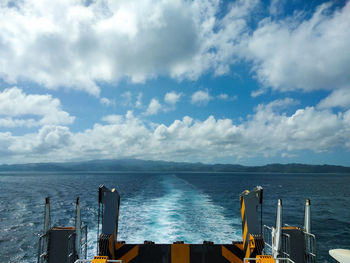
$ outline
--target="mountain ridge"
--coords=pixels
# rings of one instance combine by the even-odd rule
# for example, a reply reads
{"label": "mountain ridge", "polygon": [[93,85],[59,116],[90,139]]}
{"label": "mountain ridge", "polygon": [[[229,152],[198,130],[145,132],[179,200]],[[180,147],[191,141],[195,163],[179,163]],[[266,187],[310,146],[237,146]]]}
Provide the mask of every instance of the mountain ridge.
{"label": "mountain ridge", "polygon": [[53,171],[66,172],[81,171],[128,171],[171,172],[236,172],[287,173],[350,173],[350,167],[335,165],[329,165],[325,164],[321,165],[316,165],[295,163],[285,164],[276,163],[259,166],[247,166],[236,164],[208,164],[200,163],[178,162],[158,161],[135,159],[104,159],[102,160],[95,160],[75,162],[54,162],[40,163],[12,164],[10,165],[6,164],[0,165],[0,172],[21,171],[35,172],[36,171],[48,172]]}

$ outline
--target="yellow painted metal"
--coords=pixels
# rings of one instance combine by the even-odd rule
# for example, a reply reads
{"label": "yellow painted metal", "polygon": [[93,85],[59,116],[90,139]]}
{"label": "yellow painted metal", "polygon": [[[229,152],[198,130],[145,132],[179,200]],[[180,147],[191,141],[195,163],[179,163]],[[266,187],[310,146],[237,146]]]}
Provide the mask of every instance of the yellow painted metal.
{"label": "yellow painted metal", "polygon": [[122,260],[123,263],[127,263],[136,257],[137,257],[139,249],[139,245],[136,245],[125,254],[121,257],[118,259]]}
{"label": "yellow painted metal", "polygon": [[188,244],[172,244],[171,247],[171,263],[190,263],[190,245]]}
{"label": "yellow painted metal", "polygon": [[292,230],[296,229],[297,230],[301,230],[301,228],[296,226],[283,226],[282,229],[285,230]]}
{"label": "yellow painted metal", "polygon": [[124,244],[125,243],[116,242],[115,245],[115,250],[119,250]]}
{"label": "yellow painted metal", "polygon": [[244,218],[245,208],[244,198],[242,197],[240,197],[244,200],[242,200],[241,213],[241,220],[243,221]]}
{"label": "yellow painted metal", "polygon": [[270,255],[257,255],[256,258],[258,259],[257,263],[275,263],[275,262],[274,258]]}
{"label": "yellow painted metal", "polygon": [[221,246],[222,250],[222,256],[231,263],[242,263],[242,260],[234,254],[223,245]]}
{"label": "yellow painted metal", "polygon": [[111,235],[109,239],[109,252],[112,257],[112,259],[115,259],[115,256],[113,246],[113,235]]}
{"label": "yellow painted metal", "polygon": [[92,263],[107,263],[108,257],[109,256],[95,256],[92,261]]}

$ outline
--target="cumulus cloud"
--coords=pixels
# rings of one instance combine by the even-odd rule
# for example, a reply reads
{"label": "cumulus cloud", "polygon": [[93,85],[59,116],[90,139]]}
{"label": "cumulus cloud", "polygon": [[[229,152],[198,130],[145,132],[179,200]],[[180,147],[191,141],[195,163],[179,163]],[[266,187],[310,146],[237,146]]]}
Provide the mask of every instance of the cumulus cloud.
{"label": "cumulus cloud", "polygon": [[115,102],[114,101],[109,99],[105,97],[102,97],[100,100],[100,101],[103,105],[108,106],[115,104]]}
{"label": "cumulus cloud", "polygon": [[[15,157],[19,159],[20,162],[32,161],[36,162],[41,161],[51,161],[56,159],[61,160],[65,158],[63,152],[69,152],[68,146],[72,143],[71,139],[72,135],[68,127],[60,126],[45,125],[39,129],[37,133],[26,134],[22,136],[13,136],[10,134],[5,135],[7,138],[7,159],[10,160],[13,158],[12,154],[15,154]],[[4,134],[0,134],[0,137],[4,138]]]}
{"label": "cumulus cloud", "polygon": [[106,115],[108,116],[104,116],[102,119],[102,121],[104,121],[110,124],[114,124],[119,123],[123,120],[123,116],[119,115]]}
{"label": "cumulus cloud", "polygon": [[[321,89],[331,90],[349,83],[350,39],[349,29],[350,1],[344,7],[333,11],[332,3],[321,4],[309,20],[302,12],[295,12],[291,17],[279,19],[264,18],[256,30],[249,27],[250,20],[260,3],[258,0],[239,0],[228,5],[226,13],[222,14],[221,2],[216,0],[174,1],[155,1],[150,4],[149,0],[119,1],[118,2],[98,0],[87,3],[83,1],[37,1],[25,0],[17,2],[15,6],[7,4],[0,4],[0,78],[9,83],[14,83],[20,80],[29,80],[49,88],[57,88],[61,87],[78,89],[99,96],[100,90],[98,83],[115,83],[124,77],[133,82],[142,82],[160,76],[168,76],[178,79],[196,79],[204,74],[211,72],[215,75],[223,75],[230,72],[230,66],[243,59],[253,62],[253,69],[260,83],[275,90],[283,91],[296,90],[309,91]],[[270,8],[271,15],[277,15],[279,6],[283,5],[284,0],[272,0]]]}
{"label": "cumulus cloud", "polygon": [[175,105],[180,99],[182,95],[181,93],[177,93],[174,91],[170,92],[169,92],[165,94],[164,101],[168,104]]}
{"label": "cumulus cloud", "polygon": [[153,115],[157,114],[162,107],[161,105],[157,99],[153,98],[150,102],[146,111],[145,113],[144,111],[144,115]]}
{"label": "cumulus cloud", "polygon": [[258,79],[265,87],[280,91],[288,91],[297,90],[301,91],[330,90],[341,88],[349,84],[350,80],[350,36],[348,28],[350,28],[350,2],[346,3],[345,7],[331,11],[332,3],[330,2],[319,6],[314,14],[308,20],[304,20],[304,16],[301,12],[296,12],[290,17],[278,20],[274,20],[267,18],[261,21],[257,29],[246,40],[241,42],[242,46],[242,54],[245,59],[253,61],[254,65],[253,69]]}
{"label": "cumulus cloud", "polygon": [[206,105],[209,101],[213,99],[210,95],[208,90],[200,90],[192,94],[191,99],[191,103],[193,104]]}
{"label": "cumulus cloud", "polygon": [[284,3],[285,5],[285,0],[271,0],[270,4],[269,11],[272,16],[276,16],[281,14],[282,12],[283,14]]}
{"label": "cumulus cloud", "polygon": [[57,126],[43,126],[38,133],[15,136],[10,133],[0,133],[0,148],[3,153],[0,157],[0,163],[11,160],[15,162],[51,160],[81,160],[101,158],[121,158],[128,157],[180,161],[214,161],[221,157],[239,159],[261,156],[275,156],[290,157],[295,155],[296,151],[305,150],[316,152],[327,152],[341,148],[350,151],[350,110],[336,114],[329,110],[322,110],[312,107],[301,108],[289,114],[284,111],[297,103],[291,99],[285,99],[259,105],[253,114],[239,124],[235,124],[232,119],[217,119],[211,116],[202,121],[193,119],[187,116],[168,125],[160,124],[151,126],[145,121],[135,116],[129,111],[125,116],[111,115],[103,117],[104,124],[96,123],[92,128],[81,132],[71,133],[67,127]]}
{"label": "cumulus cloud", "polygon": [[69,124],[73,122],[75,118],[68,113],[62,110],[60,101],[50,95],[27,94],[17,87],[14,87],[3,90],[0,94],[0,126],[10,128],[23,126],[27,127],[62,124]]}
{"label": "cumulus cloud", "polygon": [[343,88],[345,89],[341,89],[333,91],[330,95],[321,101],[320,102],[318,105],[319,108],[323,109],[335,107],[350,108],[350,88]]}
{"label": "cumulus cloud", "polygon": [[229,72],[229,65],[235,61],[232,56],[239,36],[246,31],[247,23],[245,19],[259,2],[255,0],[240,0],[230,5],[227,13],[221,20],[215,16],[221,12],[219,1],[215,0],[175,1],[156,1],[142,0],[113,2],[100,0],[92,1],[37,1],[25,0],[16,2],[15,6],[5,3],[0,6],[0,66],[0,78],[9,83],[14,83],[20,80],[28,80],[53,89],[61,87],[83,90],[98,96],[101,91],[97,83],[114,82],[126,77],[132,82],[140,83],[163,74],[178,79],[196,79],[204,73],[211,72],[219,76]]}

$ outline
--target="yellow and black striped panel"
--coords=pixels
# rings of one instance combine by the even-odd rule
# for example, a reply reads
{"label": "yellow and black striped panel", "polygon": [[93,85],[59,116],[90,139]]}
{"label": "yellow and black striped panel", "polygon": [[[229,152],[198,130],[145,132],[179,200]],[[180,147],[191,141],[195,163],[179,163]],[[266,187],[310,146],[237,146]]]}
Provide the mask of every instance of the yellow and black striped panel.
{"label": "yellow and black striped panel", "polygon": [[[251,236],[248,231],[246,216],[245,210],[245,206],[244,197],[242,196],[240,197],[241,213],[242,226],[243,240],[243,249],[244,257],[249,258],[251,255],[251,248],[250,243],[251,239],[250,236]],[[254,240],[253,241],[254,243]]]}
{"label": "yellow and black striped panel", "polygon": [[240,247],[242,247],[234,244],[233,244],[229,246],[225,245],[221,245],[222,251],[222,256],[226,259],[231,263],[239,263],[243,262],[243,252]]}
{"label": "yellow and black striped panel", "polygon": [[142,263],[146,262],[161,263],[213,263],[211,262],[220,263],[242,263],[244,256],[242,249],[243,245],[240,241],[232,244],[153,244],[127,244],[117,243],[115,248],[116,248],[115,254],[117,259],[123,260],[123,263]]}
{"label": "yellow and black striped panel", "polygon": [[127,244],[117,243],[115,247],[116,250],[115,251],[116,259],[121,260],[122,260],[123,263],[127,263],[130,262],[138,256],[139,252],[139,245],[135,245]]}
{"label": "yellow and black striped panel", "polygon": [[233,263],[239,263],[243,262],[243,252],[237,244],[227,244],[223,245],[219,244],[190,244],[190,262],[193,263],[213,262],[224,263],[230,262]]}

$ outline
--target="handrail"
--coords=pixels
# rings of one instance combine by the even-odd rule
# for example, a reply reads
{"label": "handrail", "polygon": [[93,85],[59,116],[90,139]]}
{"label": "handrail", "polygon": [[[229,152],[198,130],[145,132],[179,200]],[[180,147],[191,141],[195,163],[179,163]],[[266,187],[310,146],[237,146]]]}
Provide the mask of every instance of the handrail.
{"label": "handrail", "polygon": [[84,224],[81,228],[81,233],[84,233],[84,241],[81,242],[81,246],[80,257],[84,259],[88,258],[87,257],[87,242],[88,244],[87,235],[87,224]]}
{"label": "handrail", "polygon": [[317,261],[316,258],[316,237],[314,234],[306,232],[304,232],[305,238],[306,247],[305,250],[305,258],[307,263],[314,263]]}
{"label": "handrail", "polygon": [[[281,261],[284,262],[295,263],[294,261],[289,258],[278,258],[274,259],[276,262],[277,263],[281,263]],[[250,260],[255,261],[259,263],[259,260],[260,262],[261,258],[244,258],[244,259],[243,263],[249,263]]]}
{"label": "handrail", "polygon": [[48,242],[47,237],[48,239],[47,233],[40,235],[39,239],[38,254],[37,262],[40,263],[44,262],[43,259],[45,260],[45,257],[47,257],[47,244]]}
{"label": "handrail", "polygon": [[[91,263],[93,259],[79,259],[74,262],[75,263]],[[122,263],[122,260],[107,260],[107,262],[112,262],[110,263],[114,262],[118,263]]]}
{"label": "handrail", "polygon": [[68,249],[67,262],[69,263],[73,263],[76,256],[76,252],[75,243],[76,233],[74,232],[68,236]]}

